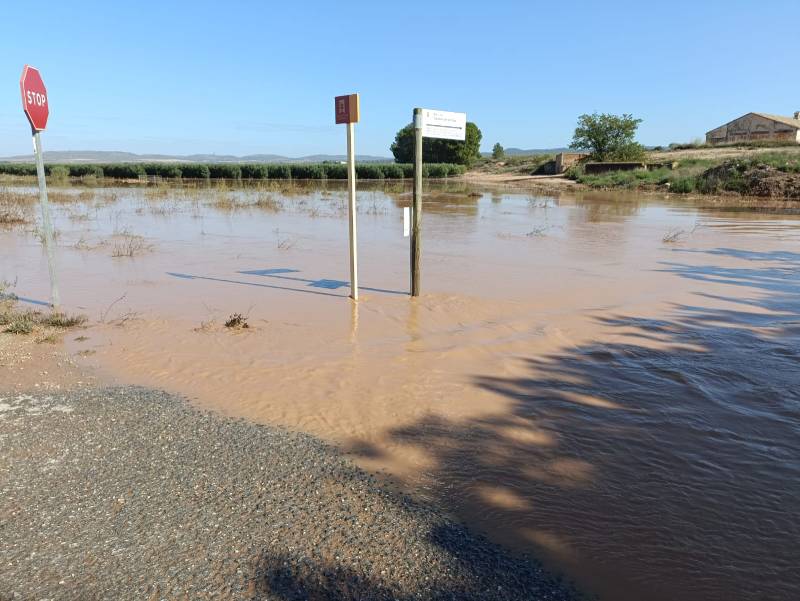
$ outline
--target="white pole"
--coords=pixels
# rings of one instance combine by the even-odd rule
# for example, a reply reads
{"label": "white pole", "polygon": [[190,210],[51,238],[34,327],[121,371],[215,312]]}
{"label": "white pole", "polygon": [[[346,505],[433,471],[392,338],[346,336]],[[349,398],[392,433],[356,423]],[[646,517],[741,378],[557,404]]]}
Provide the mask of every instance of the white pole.
{"label": "white pole", "polygon": [[33,131],[33,141],[37,172],[39,189],[39,194],[42,216],[44,235],[44,244],[47,255],[51,289],[51,302],[53,310],[59,310],[60,306],[60,299],[57,280],[55,260],[55,255],[52,225],[47,195],[45,174],[43,156],[39,131]]}
{"label": "white pole", "polygon": [[356,183],[355,160],[354,137],[354,123],[350,122],[347,125],[347,148],[348,156],[347,160],[348,178],[349,212],[349,231],[350,253],[351,298],[358,301],[358,277],[357,244],[356,203]]}

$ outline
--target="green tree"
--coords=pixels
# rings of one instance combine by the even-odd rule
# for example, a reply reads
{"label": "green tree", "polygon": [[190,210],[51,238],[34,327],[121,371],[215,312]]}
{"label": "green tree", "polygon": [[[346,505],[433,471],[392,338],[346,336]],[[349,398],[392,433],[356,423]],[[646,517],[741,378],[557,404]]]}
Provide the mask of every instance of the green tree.
{"label": "green tree", "polygon": [[634,118],[629,114],[618,115],[593,113],[592,115],[584,114],[579,117],[570,148],[590,151],[593,160],[602,161],[628,161],[641,160],[645,155],[644,148],[634,140],[637,129],[642,120]]}
{"label": "green tree", "polygon": [[[427,163],[454,163],[469,166],[480,156],[480,146],[482,134],[479,128],[472,122],[467,122],[466,127],[465,141],[428,138],[423,138],[423,161]],[[414,130],[413,125],[409,124],[397,132],[395,139],[390,148],[397,163],[412,163],[414,159]]]}
{"label": "green tree", "polygon": [[493,146],[492,151],[492,157],[497,160],[501,159],[505,156],[505,152],[503,146],[498,142]]}

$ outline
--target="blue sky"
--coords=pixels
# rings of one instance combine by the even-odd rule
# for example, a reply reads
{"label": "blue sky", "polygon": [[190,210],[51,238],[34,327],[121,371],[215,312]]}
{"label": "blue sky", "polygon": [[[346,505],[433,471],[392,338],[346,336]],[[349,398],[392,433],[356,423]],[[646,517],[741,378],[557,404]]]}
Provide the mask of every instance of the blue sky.
{"label": "blue sky", "polygon": [[48,88],[52,114],[42,141],[46,150],[113,150],[177,154],[206,153],[226,154],[275,153],[292,156],[345,152],[345,128],[334,125],[333,96],[353,92],[361,93],[362,121],[357,127],[357,152],[387,156],[395,131],[409,121],[414,106],[462,111],[482,129],[484,151],[497,141],[508,147],[540,148],[568,145],[578,114],[589,112],[631,113],[643,119],[638,139],[646,145],[685,141],[750,110],[788,115],[800,108],[800,1],[781,1],[563,2],[414,2],[241,2],[80,2],[6,2],[0,34],[0,156],[30,152],[29,128],[20,107],[18,80],[25,62],[39,67]]}

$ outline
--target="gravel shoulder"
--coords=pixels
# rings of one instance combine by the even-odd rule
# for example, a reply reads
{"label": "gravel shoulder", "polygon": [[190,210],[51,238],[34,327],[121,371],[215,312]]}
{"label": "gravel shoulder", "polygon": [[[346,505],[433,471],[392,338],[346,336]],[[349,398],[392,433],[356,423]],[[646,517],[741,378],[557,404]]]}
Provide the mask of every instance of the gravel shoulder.
{"label": "gravel shoulder", "polygon": [[509,553],[448,518],[443,512],[390,492],[327,445],[309,436],[199,412],[175,396],[151,389],[122,387],[28,394],[9,392],[0,394],[0,600],[9,599],[250,599],[281,600],[487,599],[564,600],[578,598],[573,589],[551,577],[534,560]]}

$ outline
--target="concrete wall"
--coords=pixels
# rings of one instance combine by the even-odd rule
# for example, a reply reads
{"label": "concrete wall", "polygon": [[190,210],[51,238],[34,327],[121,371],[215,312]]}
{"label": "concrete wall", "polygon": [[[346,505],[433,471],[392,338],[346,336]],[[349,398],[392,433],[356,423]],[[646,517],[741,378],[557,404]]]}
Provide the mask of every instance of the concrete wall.
{"label": "concrete wall", "polygon": [[557,174],[564,173],[567,169],[575,164],[582,159],[588,156],[588,153],[566,153],[562,152],[557,154],[555,158],[555,173]]}
{"label": "concrete wall", "polygon": [[607,162],[605,163],[586,163],[584,169],[586,174],[597,174],[615,171],[629,171],[639,169],[645,169],[647,165],[643,162]]}
{"label": "concrete wall", "polygon": [[733,143],[765,140],[770,141],[791,141],[800,142],[800,130],[783,123],[777,122],[761,116],[750,113],[739,118],[727,124],[710,131],[706,135],[706,142],[710,144],[728,144]]}

